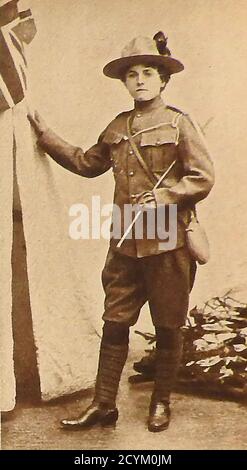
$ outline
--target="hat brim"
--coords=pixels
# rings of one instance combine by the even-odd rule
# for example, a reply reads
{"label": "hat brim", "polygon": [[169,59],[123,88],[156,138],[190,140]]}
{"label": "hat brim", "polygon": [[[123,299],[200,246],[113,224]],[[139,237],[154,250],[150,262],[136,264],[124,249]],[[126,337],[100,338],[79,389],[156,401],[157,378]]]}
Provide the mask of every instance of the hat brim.
{"label": "hat brim", "polygon": [[144,64],[151,64],[155,66],[162,66],[166,69],[169,74],[172,74],[180,72],[184,69],[184,65],[179,61],[169,56],[155,55],[138,55],[132,56],[119,58],[112,61],[107,64],[103,69],[103,73],[107,76],[111,78],[119,79],[123,78],[124,71],[128,68],[133,65]]}

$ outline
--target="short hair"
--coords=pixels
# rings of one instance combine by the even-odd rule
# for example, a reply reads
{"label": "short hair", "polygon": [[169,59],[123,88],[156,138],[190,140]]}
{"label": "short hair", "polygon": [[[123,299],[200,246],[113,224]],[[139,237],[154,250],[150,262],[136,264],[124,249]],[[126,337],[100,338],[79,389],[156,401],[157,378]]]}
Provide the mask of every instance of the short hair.
{"label": "short hair", "polygon": [[166,69],[166,68],[162,66],[157,66],[159,67],[155,66],[157,67],[153,67],[157,69],[161,79],[163,81],[166,83],[168,83],[170,79],[170,74]]}
{"label": "short hair", "polygon": [[[153,68],[157,70],[159,74],[162,81],[163,82],[166,84],[169,82],[170,78],[170,74],[164,66],[157,66],[157,64],[153,64],[150,62],[147,64],[146,65]],[[126,74],[130,67],[129,65],[126,69],[126,66],[121,72],[121,78],[120,76],[121,81],[125,83],[126,79]]]}

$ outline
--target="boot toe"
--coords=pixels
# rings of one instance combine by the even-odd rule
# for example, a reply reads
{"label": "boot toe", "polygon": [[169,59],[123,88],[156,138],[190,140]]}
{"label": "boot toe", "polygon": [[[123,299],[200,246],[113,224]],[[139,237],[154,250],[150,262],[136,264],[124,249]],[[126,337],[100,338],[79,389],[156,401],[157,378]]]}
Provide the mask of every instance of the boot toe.
{"label": "boot toe", "polygon": [[79,429],[85,427],[91,426],[95,424],[100,421],[100,419],[101,415],[100,410],[97,406],[92,406],[92,405],[84,411],[78,418],[72,419],[64,419],[60,422],[63,428],[72,429]]}
{"label": "boot toe", "polygon": [[151,407],[150,413],[148,421],[148,430],[151,432],[160,432],[168,428],[170,420],[170,413],[169,404],[157,403]]}
{"label": "boot toe", "polygon": [[148,423],[148,430],[151,432],[160,432],[168,428],[169,424],[169,421],[165,419],[157,419],[153,420],[150,420]]}
{"label": "boot toe", "polygon": [[68,427],[74,427],[78,426],[78,420],[76,419],[64,419],[60,421],[61,426],[65,428]]}

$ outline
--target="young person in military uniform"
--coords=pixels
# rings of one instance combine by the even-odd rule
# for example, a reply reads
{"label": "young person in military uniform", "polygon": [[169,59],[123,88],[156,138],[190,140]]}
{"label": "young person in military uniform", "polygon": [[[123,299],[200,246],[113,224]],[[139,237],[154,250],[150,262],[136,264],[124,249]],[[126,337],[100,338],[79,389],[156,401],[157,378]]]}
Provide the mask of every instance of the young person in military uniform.
{"label": "young person in military uniform", "polygon": [[[122,218],[125,204],[139,204],[143,210],[173,204],[177,205],[178,217],[176,246],[172,249],[161,243],[157,235],[154,239],[127,237],[121,244],[117,238],[112,237],[102,276],[105,298],[104,324],[93,403],[77,418],[62,421],[63,426],[69,429],[84,428],[98,423],[107,424],[116,422],[118,418],[116,400],[121,374],[128,355],[129,327],[136,323],[142,306],[148,300],[157,340],[156,372],[148,419],[148,429],[153,432],[167,429],[170,417],[170,394],[174,384],[182,353],[182,336],[180,328],[184,324],[188,308],[189,294],[194,281],[195,265],[186,245],[185,230],[190,220],[191,211],[197,202],[206,197],[213,186],[214,175],[212,162],[197,125],[183,111],[167,106],[162,100],[161,95],[171,75],[183,70],[183,65],[170,54],[165,36],[160,31],[153,38],[136,37],[123,49],[121,57],[107,64],[103,71],[106,76],[122,80],[134,101],[134,109],[120,114],[108,126],[100,136],[97,143],[86,152],[65,142],[51,130],[37,113],[29,118],[39,137],[39,144],[55,161],[70,171],[89,178],[98,176],[112,168],[116,184],[114,202],[120,209]],[[172,162],[176,162],[162,184],[156,188],[136,156],[127,133],[128,123],[133,139],[150,171],[157,178],[166,172]]]}

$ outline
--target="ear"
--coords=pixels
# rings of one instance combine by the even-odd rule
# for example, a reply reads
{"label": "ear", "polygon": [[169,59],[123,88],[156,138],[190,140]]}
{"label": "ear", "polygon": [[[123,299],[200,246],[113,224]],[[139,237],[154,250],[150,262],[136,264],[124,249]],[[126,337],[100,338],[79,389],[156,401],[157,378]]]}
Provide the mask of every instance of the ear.
{"label": "ear", "polygon": [[166,80],[162,79],[161,82],[162,82],[160,90],[161,92],[165,90],[166,87],[168,82]]}

